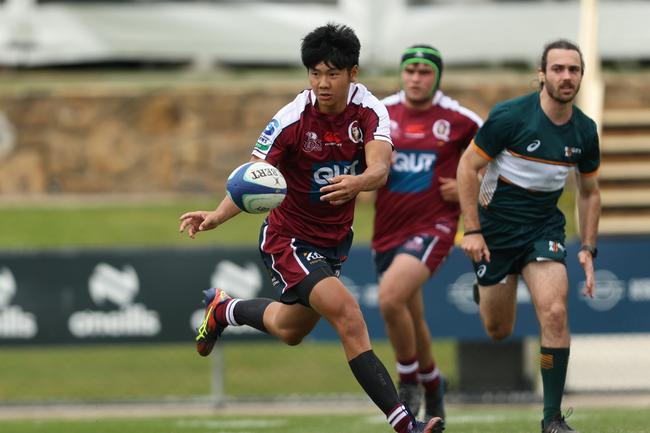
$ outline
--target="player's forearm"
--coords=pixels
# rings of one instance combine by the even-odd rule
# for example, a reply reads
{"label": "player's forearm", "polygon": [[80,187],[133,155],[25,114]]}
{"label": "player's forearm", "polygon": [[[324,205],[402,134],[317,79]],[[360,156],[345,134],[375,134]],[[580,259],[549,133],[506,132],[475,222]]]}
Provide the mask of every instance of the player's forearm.
{"label": "player's forearm", "polygon": [[578,208],[580,231],[582,244],[594,246],[596,245],[598,226],[601,209],[600,193],[598,188],[595,188],[587,192],[579,192],[577,200],[578,200]]}
{"label": "player's forearm", "polygon": [[215,221],[217,225],[220,225],[237,215],[242,212],[241,211],[230,198],[227,194],[212,213],[215,215],[214,223]]}
{"label": "player's forearm", "polygon": [[370,191],[375,190],[381,187],[386,183],[390,169],[392,150],[390,143],[378,140],[373,140],[368,143],[365,148],[366,156],[366,168],[362,174],[358,176],[362,183],[360,191]]}
{"label": "player's forearm", "polygon": [[458,197],[463,217],[465,230],[476,230],[480,229],[480,224],[478,214],[477,205],[479,192],[478,171],[470,165],[462,158],[458,167],[457,173],[458,193]]}
{"label": "player's forearm", "polygon": [[373,164],[368,166],[360,176],[363,180],[361,191],[372,191],[380,188],[386,183],[388,176],[389,171],[389,167],[387,163],[383,162],[374,162]]}

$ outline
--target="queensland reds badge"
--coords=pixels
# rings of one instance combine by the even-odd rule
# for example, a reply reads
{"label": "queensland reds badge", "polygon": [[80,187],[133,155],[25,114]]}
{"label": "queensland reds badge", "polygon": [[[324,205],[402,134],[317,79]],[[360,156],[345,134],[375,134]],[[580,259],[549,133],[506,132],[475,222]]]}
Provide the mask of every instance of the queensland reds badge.
{"label": "queensland reds badge", "polygon": [[318,151],[322,151],[323,145],[322,147],[322,142],[318,137],[317,133],[313,132],[314,131],[310,131],[305,133],[305,140],[303,144],[303,149],[307,152]]}
{"label": "queensland reds badge", "polygon": [[361,129],[357,120],[355,120],[349,125],[348,130],[350,140],[354,143],[357,144],[361,143],[363,139],[363,134]]}
{"label": "queensland reds badge", "polygon": [[448,142],[450,138],[451,126],[450,122],[445,119],[438,119],[433,125],[432,130],[433,134],[436,138],[445,142]]}

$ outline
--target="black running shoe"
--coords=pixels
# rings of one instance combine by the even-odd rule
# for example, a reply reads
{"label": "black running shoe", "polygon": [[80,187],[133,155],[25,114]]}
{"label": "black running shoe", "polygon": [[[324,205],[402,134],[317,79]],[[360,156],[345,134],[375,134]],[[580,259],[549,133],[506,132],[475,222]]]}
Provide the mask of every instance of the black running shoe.
{"label": "black running shoe", "polygon": [[425,422],[416,421],[414,427],[408,433],[441,433],[445,428],[445,422],[441,418],[435,417],[425,423]]}
{"label": "black running shoe", "polygon": [[400,401],[404,402],[407,406],[411,412],[417,416],[420,410],[422,399],[422,389],[418,383],[410,384],[412,383],[405,383],[399,382],[398,387],[398,394]]}
{"label": "black running shoe", "polygon": [[425,391],[424,398],[425,396],[425,419],[437,417],[445,419],[444,398],[446,391],[447,383],[444,376],[440,376],[440,383],[437,389],[431,392]]}
{"label": "black running shoe", "polygon": [[557,413],[549,423],[548,425],[544,425],[544,420],[541,421],[542,433],[568,433],[570,432],[579,433],[578,431],[573,429],[566,423],[565,418],[568,418],[572,412],[571,408],[564,417],[561,413]]}

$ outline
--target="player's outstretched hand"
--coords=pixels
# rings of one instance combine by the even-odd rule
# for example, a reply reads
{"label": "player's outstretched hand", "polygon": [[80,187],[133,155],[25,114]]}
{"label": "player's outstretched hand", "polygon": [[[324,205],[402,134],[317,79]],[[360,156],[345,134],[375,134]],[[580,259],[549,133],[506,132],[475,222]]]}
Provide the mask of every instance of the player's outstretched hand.
{"label": "player's outstretched hand", "polygon": [[480,233],[476,233],[468,236],[464,236],[462,240],[461,247],[467,256],[474,262],[480,262],[482,259],[489,263],[490,261],[490,252],[487,246],[483,237]]}
{"label": "player's outstretched hand", "polygon": [[180,218],[181,221],[179,230],[182,234],[186,229],[188,234],[193,240],[197,232],[213,229],[218,225],[215,220],[215,213],[207,211],[194,211],[183,214]]}
{"label": "player's outstretched hand", "polygon": [[578,254],[578,259],[585,273],[585,285],[582,292],[583,295],[592,298],[594,297],[595,286],[595,282],[593,264],[593,258],[588,251],[581,250]]}
{"label": "player's outstretched hand", "polygon": [[341,175],[328,179],[329,184],[319,189],[323,194],[320,199],[322,201],[326,201],[333,205],[341,205],[355,198],[362,189],[361,176]]}

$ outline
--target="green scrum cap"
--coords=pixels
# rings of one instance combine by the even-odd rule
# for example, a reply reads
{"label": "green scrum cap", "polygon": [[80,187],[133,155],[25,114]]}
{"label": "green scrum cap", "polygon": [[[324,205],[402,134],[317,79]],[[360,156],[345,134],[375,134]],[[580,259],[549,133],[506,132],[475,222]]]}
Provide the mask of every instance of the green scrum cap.
{"label": "green scrum cap", "polygon": [[431,94],[435,93],[439,86],[443,67],[443,63],[441,53],[436,49],[428,45],[420,44],[407,48],[402,54],[400,68],[402,71],[406,65],[414,63],[422,63],[430,65],[436,73],[436,82],[432,90]]}

